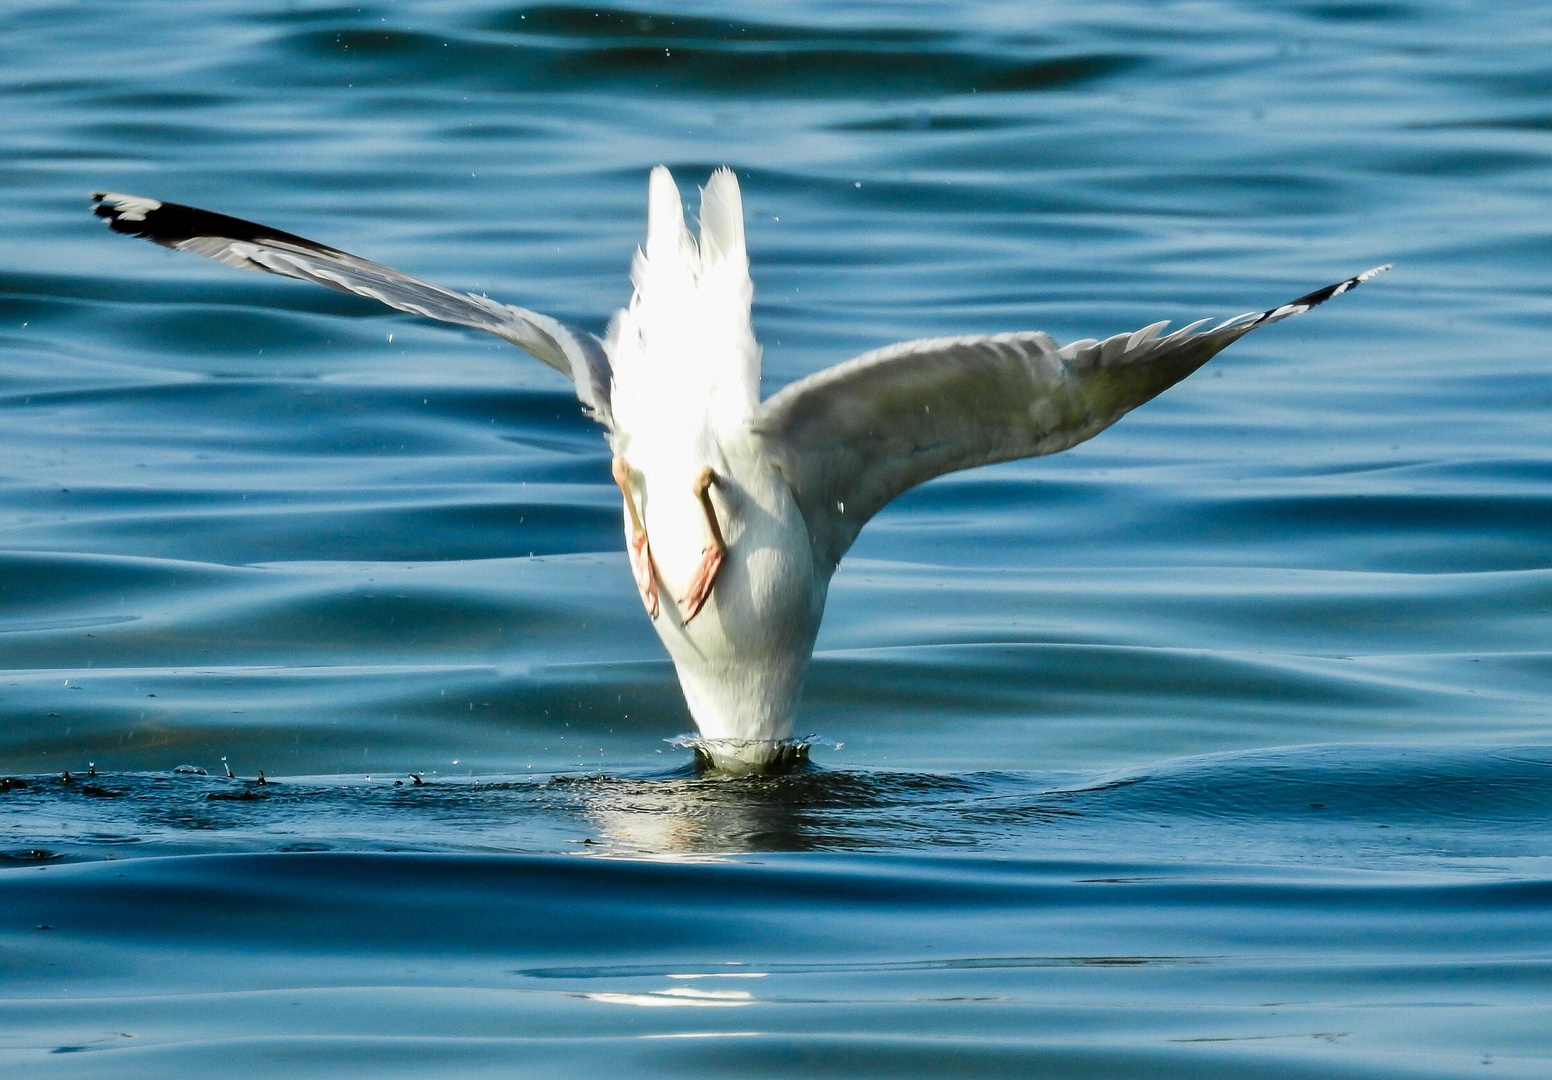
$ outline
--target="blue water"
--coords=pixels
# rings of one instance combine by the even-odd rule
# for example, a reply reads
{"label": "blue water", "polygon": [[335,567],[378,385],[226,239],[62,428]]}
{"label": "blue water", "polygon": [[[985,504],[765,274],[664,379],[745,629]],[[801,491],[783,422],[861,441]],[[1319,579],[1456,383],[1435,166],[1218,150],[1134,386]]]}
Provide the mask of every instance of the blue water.
{"label": "blue water", "polygon": [[[0,16],[0,778],[0,1072],[41,1077],[806,1076],[1546,1077],[1552,1069],[1552,94],[1552,11],[1532,3],[798,3],[620,8],[190,0],[93,5],[9,3]],[[598,330],[625,297],[650,166],[664,162],[688,189],[725,163],[743,182],[768,390],[878,344],[924,335],[1043,329],[1064,340],[1264,308],[1383,261],[1396,269],[1309,315],[1254,333],[1186,382],[1070,454],[952,475],[904,496],[867,527],[836,578],[798,728],[821,735],[808,770],[772,779],[703,779],[676,738],[692,725],[631,584],[604,444],[559,377],[498,340],[113,236],[87,213],[90,190],[129,191],[241,215]]]}

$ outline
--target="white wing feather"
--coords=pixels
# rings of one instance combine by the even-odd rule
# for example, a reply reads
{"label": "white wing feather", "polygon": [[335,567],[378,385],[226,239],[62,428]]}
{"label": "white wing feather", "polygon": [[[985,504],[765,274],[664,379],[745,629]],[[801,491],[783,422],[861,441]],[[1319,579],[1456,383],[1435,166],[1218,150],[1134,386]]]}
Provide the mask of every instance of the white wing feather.
{"label": "white wing feather", "polygon": [[287,276],[378,301],[395,309],[496,334],[573,380],[579,399],[594,418],[611,427],[609,362],[598,339],[548,316],[472,294],[452,291],[317,242],[244,220],[179,204],[103,191],[94,195],[97,213],[116,231],[145,238],[161,245],[202,255],[233,267]]}
{"label": "white wing feather", "polygon": [[1205,319],[1161,338],[1162,322],[1100,341],[1088,339],[1060,347],[1047,334],[1036,332],[909,341],[873,351],[787,386],[760,406],[753,424],[766,452],[788,480],[807,522],[817,561],[833,569],[867,521],[897,495],[941,474],[995,462],[1054,453],[1086,440],[1186,376],[1250,330],[1307,310],[1389,268],[1379,267],[1264,312],[1248,314],[1203,331]]}

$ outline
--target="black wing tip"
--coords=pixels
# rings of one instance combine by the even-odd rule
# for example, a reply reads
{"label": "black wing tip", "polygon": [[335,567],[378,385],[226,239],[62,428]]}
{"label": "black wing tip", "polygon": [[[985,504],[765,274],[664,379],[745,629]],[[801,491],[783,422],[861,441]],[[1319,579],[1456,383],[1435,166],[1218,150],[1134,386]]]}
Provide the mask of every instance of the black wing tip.
{"label": "black wing tip", "polygon": [[216,238],[241,242],[276,243],[329,255],[344,255],[339,250],[302,237],[245,220],[180,204],[114,192],[98,191],[92,193],[94,215],[104,219],[113,231],[144,238],[165,246],[175,247],[197,238]]}
{"label": "black wing tip", "polygon": [[142,236],[160,241],[151,219],[157,217],[165,204],[153,199],[113,192],[97,191],[92,194],[94,215],[104,219],[115,232]]}
{"label": "black wing tip", "polygon": [[1254,325],[1262,325],[1305,312],[1368,281],[1379,274],[1392,268],[1394,264],[1386,263],[1312,292],[1263,313],[1255,321]]}

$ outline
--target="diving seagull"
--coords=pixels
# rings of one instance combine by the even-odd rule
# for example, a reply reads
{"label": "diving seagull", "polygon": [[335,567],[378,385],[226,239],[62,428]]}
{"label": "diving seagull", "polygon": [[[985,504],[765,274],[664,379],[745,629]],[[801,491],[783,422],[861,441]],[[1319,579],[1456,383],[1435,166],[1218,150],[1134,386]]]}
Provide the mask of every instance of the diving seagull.
{"label": "diving seagull", "polygon": [[584,412],[604,427],[620,491],[628,559],[645,610],[670,655],[701,738],[697,749],[717,768],[732,772],[763,771],[791,761],[794,712],[821,620],[831,576],[866,522],[894,498],[935,476],[994,462],[1057,453],[1088,439],[1186,376],[1250,330],[1305,312],[1389,268],[1379,266],[1273,308],[1209,326],[1204,319],[1165,335],[1167,320],[1101,340],[1085,339],[1061,346],[1041,331],[916,340],[885,346],[794,382],[762,402],[759,394],[761,351],[751,329],[752,292],[739,185],[732,170],[718,169],[701,192],[699,239],[687,229],[680,193],[666,167],[650,175],[647,237],[632,266],[633,295],[601,338],[533,311],[433,285],[337,249],[259,224],[183,205],[116,193],[96,193],[94,211],[115,230],[245,269],[289,276],[380,301],[395,309],[496,334],[571,379]]}

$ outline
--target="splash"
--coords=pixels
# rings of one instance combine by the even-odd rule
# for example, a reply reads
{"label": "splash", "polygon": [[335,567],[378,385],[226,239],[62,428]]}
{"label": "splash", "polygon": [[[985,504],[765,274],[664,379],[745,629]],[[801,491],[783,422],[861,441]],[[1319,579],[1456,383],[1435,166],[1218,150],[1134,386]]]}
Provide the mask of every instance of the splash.
{"label": "splash", "polygon": [[819,735],[810,735],[799,739],[769,740],[707,739],[695,733],[687,733],[665,740],[672,746],[691,749],[694,753],[697,767],[704,772],[726,775],[744,775],[752,773],[777,775],[800,769],[809,764],[809,750],[816,745],[838,750],[843,744]]}

